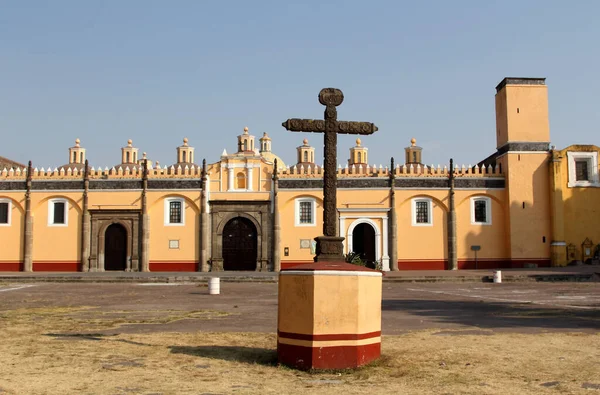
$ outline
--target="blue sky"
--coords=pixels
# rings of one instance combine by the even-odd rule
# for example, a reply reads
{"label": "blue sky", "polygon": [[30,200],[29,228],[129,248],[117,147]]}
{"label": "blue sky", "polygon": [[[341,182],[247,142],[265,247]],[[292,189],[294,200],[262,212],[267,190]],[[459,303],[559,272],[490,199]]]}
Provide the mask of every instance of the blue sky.
{"label": "blue sky", "polygon": [[[369,149],[371,163],[386,164],[391,156],[402,162],[405,148],[413,136],[424,149],[423,158],[427,164],[447,163],[451,156],[459,163],[473,164],[495,151],[494,93],[496,84],[506,77],[546,77],[549,90],[551,139],[558,148],[577,143],[600,145],[599,80],[600,2],[594,1],[349,1],[156,1],[152,0],[76,1],[18,1],[0,2],[0,155],[22,162],[32,160],[35,166],[60,166],[68,161],[67,150],[80,137],[91,165],[112,166],[120,161],[120,149],[130,137],[149,158],[165,164],[175,163],[175,148],[187,136],[199,159],[216,162],[225,147],[229,152],[236,150],[236,137],[246,125],[257,138],[265,131],[273,138],[273,151],[291,165],[295,160],[295,149],[306,136],[317,149],[317,158],[322,157],[322,135],[287,133],[280,123],[290,117],[321,118],[324,110],[316,98],[321,87],[342,88],[346,99],[338,109],[339,119],[373,121],[380,131],[362,140]],[[344,164],[356,137],[340,136],[337,162]]]}

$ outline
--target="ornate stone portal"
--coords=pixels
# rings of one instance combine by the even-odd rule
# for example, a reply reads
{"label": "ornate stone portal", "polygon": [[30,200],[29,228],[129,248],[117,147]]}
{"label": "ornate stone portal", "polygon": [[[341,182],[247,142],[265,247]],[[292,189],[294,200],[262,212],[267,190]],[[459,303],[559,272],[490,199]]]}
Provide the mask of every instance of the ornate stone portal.
{"label": "ornate stone portal", "polygon": [[91,244],[89,262],[89,271],[105,271],[105,241],[106,231],[109,226],[113,224],[120,224],[126,231],[127,237],[126,246],[126,266],[125,271],[141,271],[140,264],[140,230],[141,212],[138,210],[90,210],[91,220]]}
{"label": "ornate stone portal", "polygon": [[342,103],[344,98],[342,91],[335,88],[323,88],[319,94],[319,102],[326,107],[323,120],[301,119],[289,119],[281,125],[288,130],[295,132],[311,132],[324,133],[324,207],[323,235],[315,238],[317,244],[315,261],[343,261],[343,237],[338,237],[336,228],[337,220],[337,178],[336,174],[337,160],[337,133],[349,134],[370,135],[379,129],[372,123],[367,122],[337,121],[337,107]]}
{"label": "ornate stone portal", "polygon": [[211,248],[212,252],[211,265],[211,271],[236,270],[244,270],[245,266],[243,265],[236,269],[235,266],[224,268],[224,242],[223,238],[229,236],[223,233],[229,223],[233,220],[238,219],[251,225],[256,229],[256,234],[251,237],[256,237],[256,262],[255,267],[251,270],[262,271],[273,270],[270,255],[272,239],[269,230],[272,226],[271,221],[270,202],[240,201],[213,201],[211,204]]}

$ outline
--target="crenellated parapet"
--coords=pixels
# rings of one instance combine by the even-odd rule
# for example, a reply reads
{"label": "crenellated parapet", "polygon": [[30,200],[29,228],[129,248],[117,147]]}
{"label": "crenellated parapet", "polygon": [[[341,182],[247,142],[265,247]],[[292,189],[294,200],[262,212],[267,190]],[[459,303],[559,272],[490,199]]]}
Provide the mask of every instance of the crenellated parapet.
{"label": "crenellated parapet", "polygon": [[[398,165],[392,170],[387,166],[379,165],[347,165],[343,168],[340,164],[337,169],[337,174],[338,178],[380,177],[385,178],[389,177],[392,172],[397,177],[429,177],[436,178],[449,176],[450,172],[447,166],[427,166],[418,164]],[[500,166],[485,165],[477,166],[467,166],[463,165],[454,169],[454,175],[462,177],[483,178],[487,177],[492,178],[505,177],[502,172]],[[323,178],[323,169],[319,166],[305,166],[302,164],[292,166],[288,166],[279,175],[280,178]]]}

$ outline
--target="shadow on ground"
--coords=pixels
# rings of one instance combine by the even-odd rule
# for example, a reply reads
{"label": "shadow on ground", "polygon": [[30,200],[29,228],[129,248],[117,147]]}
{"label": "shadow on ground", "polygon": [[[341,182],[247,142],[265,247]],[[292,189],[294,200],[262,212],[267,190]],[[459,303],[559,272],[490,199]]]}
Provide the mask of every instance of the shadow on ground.
{"label": "shadow on ground", "polygon": [[276,350],[249,347],[233,346],[199,346],[195,347],[187,346],[170,346],[171,353],[191,355],[205,358],[239,362],[251,364],[256,364],[268,366],[273,366],[277,364],[277,354]]}
{"label": "shadow on ground", "polygon": [[382,301],[382,311],[401,311],[419,316],[428,317],[431,321],[467,325],[485,328],[519,328],[546,329],[591,329],[600,330],[600,309],[598,305],[589,305],[584,308],[546,308],[540,305],[522,304],[493,303],[486,301],[457,301],[425,300],[387,300]]}

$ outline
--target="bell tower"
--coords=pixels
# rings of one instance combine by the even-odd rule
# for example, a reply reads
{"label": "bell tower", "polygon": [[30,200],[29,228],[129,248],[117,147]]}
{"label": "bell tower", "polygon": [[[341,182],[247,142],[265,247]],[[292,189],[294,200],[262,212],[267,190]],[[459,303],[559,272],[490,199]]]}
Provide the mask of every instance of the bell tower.
{"label": "bell tower", "polygon": [[184,164],[192,164],[194,159],[194,148],[188,145],[188,139],[186,136],[183,140],[183,145],[178,147],[177,148],[177,163]]}
{"label": "bell tower", "polygon": [[303,145],[297,147],[297,163],[301,164],[302,163],[314,163],[314,148],[310,146],[309,146],[307,138],[303,140]]}
{"label": "bell tower", "polygon": [[550,137],[548,111],[548,95],[545,78],[505,78],[497,85],[495,98],[497,151],[496,156],[496,166],[500,166],[505,175],[506,189],[506,240],[511,262],[514,267],[520,267],[525,263],[532,263],[540,265],[548,265],[550,260],[550,250],[552,239],[549,190],[550,186],[549,168],[551,155],[549,147]]}
{"label": "bell tower", "polygon": [[356,146],[350,148],[350,158],[348,162],[349,165],[355,165],[368,164],[368,149],[362,146],[361,139],[357,137],[356,142]]}
{"label": "bell tower", "polygon": [[133,147],[132,145],[132,141],[130,138],[127,143],[127,146],[121,148],[122,152],[122,156],[121,161],[122,164],[137,164],[138,154],[138,148]]}
{"label": "bell tower", "polygon": [[82,164],[82,166],[85,162],[86,157],[86,149],[81,147],[80,144],[80,140],[78,137],[75,141],[75,146],[69,148],[69,164]]}
{"label": "bell tower", "polygon": [[416,145],[416,139],[412,137],[410,146],[405,148],[405,165],[414,164],[422,164],[422,148]]}
{"label": "bell tower", "polygon": [[255,148],[254,144],[255,140],[255,136],[249,135],[249,128],[245,126],[243,134],[238,136],[238,153],[250,153],[254,154]]}

